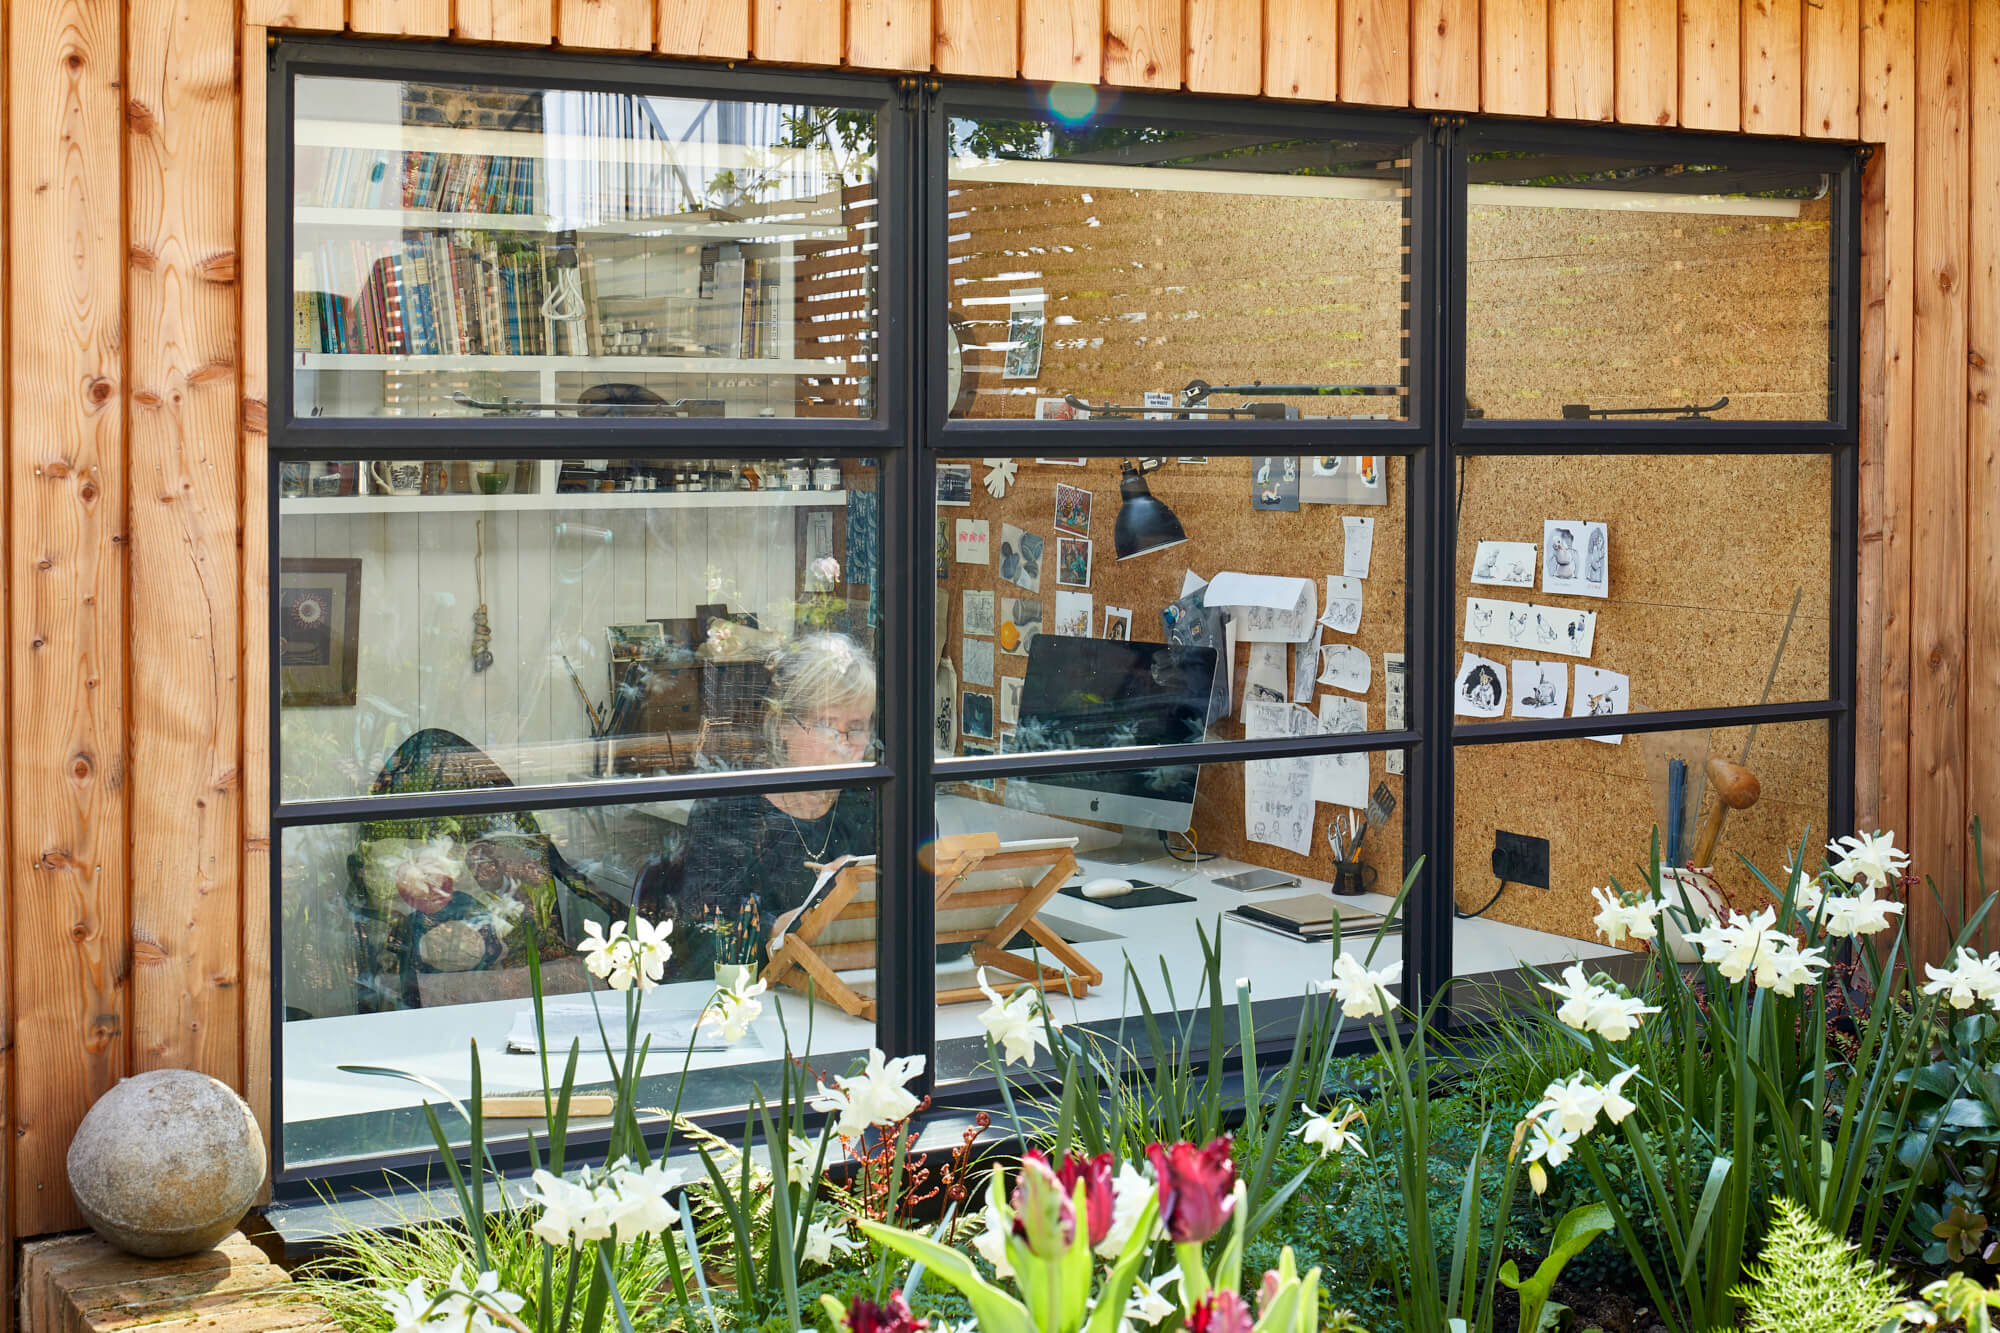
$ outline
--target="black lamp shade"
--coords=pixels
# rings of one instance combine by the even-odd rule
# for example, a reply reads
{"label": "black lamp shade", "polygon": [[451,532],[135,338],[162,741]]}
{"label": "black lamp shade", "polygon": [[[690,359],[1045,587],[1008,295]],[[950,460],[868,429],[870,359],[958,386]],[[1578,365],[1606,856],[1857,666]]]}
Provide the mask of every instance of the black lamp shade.
{"label": "black lamp shade", "polygon": [[1165,503],[1152,496],[1144,478],[1129,461],[1124,464],[1121,482],[1121,503],[1114,527],[1114,545],[1117,557],[1121,561],[1181,544],[1187,540],[1181,521]]}

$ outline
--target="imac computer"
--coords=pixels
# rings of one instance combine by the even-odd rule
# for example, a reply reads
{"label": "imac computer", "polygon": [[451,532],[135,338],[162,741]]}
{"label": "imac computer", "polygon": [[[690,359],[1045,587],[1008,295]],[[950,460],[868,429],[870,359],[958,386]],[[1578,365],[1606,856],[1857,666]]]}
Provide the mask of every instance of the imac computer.
{"label": "imac computer", "polygon": [[[1217,654],[1214,648],[1039,634],[1031,642],[1019,706],[1019,721],[1008,751],[1021,752],[1196,743],[1206,738]],[[1010,779],[1005,785],[1005,805],[1058,816],[1124,826],[1128,834],[1120,849],[1090,852],[1093,860],[1129,863],[1157,858],[1161,850],[1153,831],[1185,832],[1192,820],[1199,765],[1187,764],[1154,768]]]}

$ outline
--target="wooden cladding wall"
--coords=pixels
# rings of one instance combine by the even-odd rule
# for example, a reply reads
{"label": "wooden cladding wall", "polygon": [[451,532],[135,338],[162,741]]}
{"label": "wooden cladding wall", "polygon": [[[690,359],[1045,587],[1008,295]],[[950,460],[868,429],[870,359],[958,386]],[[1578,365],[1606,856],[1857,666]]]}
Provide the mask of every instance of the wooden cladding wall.
{"label": "wooden cladding wall", "polygon": [[[1954,895],[1971,873],[1970,814],[2000,811],[2000,485],[1992,379],[2000,311],[2000,6],[1980,0],[1224,0],[279,0],[9,0],[0,93],[7,111],[0,307],[0,490],[7,553],[0,593],[0,793],[8,925],[3,967],[6,1229],[15,1238],[78,1225],[62,1170],[69,1135],[93,1098],[130,1072],[190,1065],[238,1084],[261,1112],[269,1091],[264,617],[263,74],[266,36],[290,29],[1044,80],[1844,139],[1881,144],[1866,176],[1860,807],[1862,822],[1895,828]],[[1919,926],[1935,953],[1944,927],[1932,916]]]}

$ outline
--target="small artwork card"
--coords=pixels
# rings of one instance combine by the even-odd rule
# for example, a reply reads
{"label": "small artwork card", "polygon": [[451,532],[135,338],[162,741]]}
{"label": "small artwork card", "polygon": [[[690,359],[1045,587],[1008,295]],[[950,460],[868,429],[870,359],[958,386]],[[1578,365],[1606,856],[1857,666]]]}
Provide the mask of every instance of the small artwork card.
{"label": "small artwork card", "polygon": [[1039,592],[1041,587],[1041,566],[1044,549],[1044,538],[1039,534],[1026,531],[1012,524],[1003,522],[998,557],[998,571],[1001,578],[1031,592]]}
{"label": "small artwork card", "polygon": [[[1629,681],[1626,675],[1580,664],[1576,668],[1576,681],[1574,705],[1571,717],[1615,716],[1629,712]],[[1616,745],[1622,743],[1621,735],[1593,735],[1590,739],[1603,743]]]}
{"label": "small artwork card", "polygon": [[[1368,802],[1369,755],[1365,752],[1344,753],[1313,758],[1313,795],[1315,800],[1360,809]],[[1366,702],[1323,694],[1319,699],[1318,730],[1321,734],[1349,734],[1368,730]]]}
{"label": "small artwork card", "polygon": [[1344,546],[1343,576],[1366,579],[1370,571],[1375,520],[1369,517],[1343,516]]}
{"label": "small artwork card", "polygon": [[989,590],[976,591],[968,590],[963,595],[962,618],[962,634],[990,637],[995,633],[995,594]]}
{"label": "small artwork card", "polygon": [[1144,414],[1145,420],[1171,420],[1174,414],[1171,410],[1174,406],[1174,396],[1171,392],[1159,391],[1145,391],[1142,396],[1143,406],[1148,409]]}
{"label": "small artwork card", "polygon": [[965,737],[992,740],[994,732],[994,696],[990,693],[984,693],[967,690],[962,695],[961,735]]}
{"label": "small artwork card", "polygon": [[1089,593],[1065,592],[1056,593],[1054,634],[1078,637],[1089,637],[1093,618],[1093,598]]}
{"label": "small artwork card", "polygon": [[1380,505],[1387,503],[1387,489],[1384,483],[1384,456],[1315,456],[1307,458],[1300,488],[1300,501],[1311,504]]}
{"label": "small artwork card", "polygon": [[1359,630],[1363,611],[1363,590],[1361,579],[1344,576],[1328,576],[1325,609],[1320,618],[1319,623],[1339,633],[1352,634]]}
{"label": "small artwork card", "polygon": [[1467,642],[1498,645],[1586,658],[1592,654],[1596,613],[1503,600],[1469,597],[1467,601],[1463,636]]}
{"label": "small artwork card", "polygon": [[984,519],[957,519],[955,534],[955,553],[957,563],[983,566],[989,564],[990,542],[989,521]]}
{"label": "small artwork card", "polygon": [[937,465],[936,482],[936,503],[941,506],[969,507],[972,501],[973,488],[972,467],[971,463],[941,463]]}
{"label": "small artwork card", "polygon": [[[1090,419],[1089,410],[1072,405],[1066,397],[1047,397],[1036,399],[1035,419],[1041,421],[1085,421]],[[1074,465],[1081,466],[1083,461],[1078,459]],[[1036,460],[1041,461],[1067,461],[1063,460]]]}
{"label": "small artwork card", "polygon": [[962,684],[969,686],[992,687],[995,675],[995,648],[991,640],[981,639],[964,639],[961,644]]}
{"label": "small artwork card", "polygon": [[1086,538],[1057,536],[1057,582],[1059,586],[1084,588],[1090,586],[1092,559],[1092,541]]}
{"label": "small artwork card", "polygon": [[1544,527],[1542,588],[1543,592],[1608,597],[1608,529],[1605,523],[1573,520],[1546,520]]}
{"label": "small artwork card", "polygon": [[1364,695],[1369,689],[1372,672],[1372,660],[1368,653],[1351,644],[1336,644],[1327,646],[1321,650],[1319,685]]}
{"label": "small artwork card", "polygon": [[1292,670],[1292,702],[1300,704],[1309,704],[1312,700],[1324,628],[1315,625],[1309,637],[1294,646]]}
{"label": "small artwork card", "polygon": [[1464,653],[1454,687],[1455,713],[1459,715],[1489,718],[1501,716],[1505,710],[1507,698],[1505,667],[1499,662],[1484,658],[1468,651]]}
{"label": "small artwork card", "polygon": [[1065,532],[1078,536],[1090,536],[1093,492],[1070,484],[1060,483],[1055,487],[1054,514],[1054,525],[1058,532]]}
{"label": "small artwork card", "polygon": [[1477,545],[1469,582],[1476,584],[1533,588],[1535,579],[1536,545],[1530,542],[1480,541]]}
{"label": "small artwork card", "polygon": [[1252,503],[1255,510],[1296,512],[1299,508],[1299,458],[1295,456],[1264,456],[1253,459],[1252,476]]}
{"label": "small artwork card", "polygon": [[1002,724],[1010,726],[1016,725],[1019,721],[1020,703],[1024,678],[1017,676],[1003,677],[999,684],[999,716]]}
{"label": "small artwork card", "polygon": [[1107,605],[1104,609],[1101,638],[1123,642],[1131,640],[1131,608],[1124,608]]}
{"label": "small artwork card", "polygon": [[1512,711],[1514,716],[1532,718],[1559,718],[1564,715],[1568,686],[1568,668],[1566,663],[1530,660],[1515,660],[1510,663],[1513,687]]}
{"label": "small artwork card", "polygon": [[1246,721],[1254,704],[1286,704],[1288,700],[1287,645],[1282,643],[1251,643],[1249,650],[1239,714]]}
{"label": "small artwork card", "polygon": [[1007,380],[1034,379],[1040,374],[1043,346],[1045,293],[1029,289],[1016,289],[1010,293],[1009,324],[1002,378]]}
{"label": "small artwork card", "polygon": [[997,641],[1001,651],[1009,655],[1026,656],[1034,638],[1043,628],[1043,607],[1040,599],[1005,597],[1001,601]]}

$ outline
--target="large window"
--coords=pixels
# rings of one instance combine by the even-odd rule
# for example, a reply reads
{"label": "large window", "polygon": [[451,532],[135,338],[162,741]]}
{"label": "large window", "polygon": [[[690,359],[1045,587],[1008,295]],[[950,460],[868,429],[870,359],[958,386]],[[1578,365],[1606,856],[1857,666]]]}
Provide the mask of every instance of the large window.
{"label": "large window", "polygon": [[[1718,900],[1751,893],[1737,854],[1771,868],[1789,839],[1847,816],[1854,628],[1853,171],[1849,157],[1686,136],[1480,127],[1288,106],[959,86],[286,40],[273,79],[272,340],[272,678],[281,1171],[314,1178],[428,1152],[421,1090],[342,1068],[397,1064],[464,1094],[474,1042],[489,1092],[540,1086],[527,978],[542,973],[558,1042],[595,1035],[578,944],[632,913],[675,922],[671,971],[647,1011],[657,1103],[701,1118],[741,1108],[790,1050],[830,1069],[870,1047],[925,1055],[940,1100],[982,1097],[981,987],[1039,977],[1062,1020],[1109,1033],[1190,1002],[1204,962],[1249,981],[1270,1038],[1414,872],[1414,889],[1383,947],[1420,996],[1463,978],[1617,952],[1592,929],[1593,887],[1630,874],[1658,823],[1679,866],[1692,864],[1726,763],[1761,781],[1706,854]],[[741,1034],[696,1025],[718,982],[762,972],[776,1000]]]}

